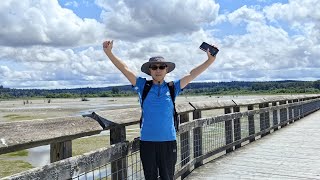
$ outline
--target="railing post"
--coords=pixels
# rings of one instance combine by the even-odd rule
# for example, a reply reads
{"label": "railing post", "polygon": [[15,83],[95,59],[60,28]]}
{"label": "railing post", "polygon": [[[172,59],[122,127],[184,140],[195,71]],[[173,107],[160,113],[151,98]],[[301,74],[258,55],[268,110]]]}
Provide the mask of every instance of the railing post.
{"label": "railing post", "polygon": [[[266,117],[265,115],[266,118],[266,122],[265,120],[266,124],[266,128],[270,128],[271,125],[270,120],[270,111],[268,111],[267,113],[266,111]],[[265,104],[265,107],[269,107],[270,106],[269,102]],[[269,132],[266,133],[269,134],[270,134],[270,130]]]}
{"label": "railing post", "polygon": [[303,108],[303,115],[305,118],[308,114],[308,108],[309,110],[308,106],[309,108],[309,103],[304,102],[309,100],[307,99],[309,98],[304,98],[303,101],[304,101]]}
{"label": "railing post", "polygon": [[[226,145],[227,145],[233,142],[233,133],[232,120],[229,120],[225,121],[225,137]],[[231,109],[232,108],[225,108],[224,111],[225,109],[225,114],[228,114],[232,112]],[[228,149],[226,149],[226,153],[229,153],[233,151],[233,147],[232,147]]]}
{"label": "railing post", "polygon": [[[310,115],[310,103],[306,103],[306,105],[305,103],[303,107],[305,108],[303,108],[304,110],[303,109],[304,113],[304,117],[308,115],[309,113]],[[309,99],[310,98],[305,98],[304,101],[308,101]]]}
{"label": "railing post", "polygon": [[[301,112],[300,116],[301,118],[305,117],[305,104],[302,104],[301,105]],[[303,102],[301,103],[303,103],[304,100],[305,102],[305,98],[303,98],[299,100]]]}
{"label": "railing post", "polygon": [[[127,177],[127,158],[125,157],[122,159],[120,159],[111,163],[111,166],[112,180],[126,179]],[[119,125],[114,128],[110,129],[110,144],[115,144],[117,143],[126,141],[126,131],[125,126],[121,125]]]}
{"label": "railing post", "polygon": [[[190,133],[188,130],[187,132],[181,133],[180,136],[180,147],[181,163],[181,167],[182,167],[187,164],[190,160]],[[180,114],[180,123],[188,122],[189,120],[189,113],[182,113],[184,114]],[[190,170],[188,169],[186,172],[181,175],[181,179],[184,179],[189,173],[190,175]]]}
{"label": "railing post", "polygon": [[[287,116],[287,108],[284,108],[280,109],[280,123],[282,123],[286,121],[288,117]],[[287,102],[285,99],[284,101],[280,101],[279,104],[280,105],[286,104]],[[281,125],[281,127],[283,127],[287,125],[288,124],[285,124]]]}
{"label": "railing post", "polygon": [[72,142],[70,139],[69,141],[59,142],[50,144],[50,161],[51,163],[64,159],[68,158],[72,156]]}
{"label": "railing post", "polygon": [[[198,128],[194,128],[193,132],[194,140],[194,144],[193,142],[194,148],[194,158],[196,158],[202,155],[203,154],[202,149],[203,149],[202,146],[202,127],[196,127]],[[193,114],[193,120],[201,118],[201,111],[194,111]],[[200,161],[195,163],[194,168],[196,168],[202,165],[203,165],[203,161]]]}
{"label": "railing post", "polygon": [[299,116],[298,114],[299,118],[299,119],[303,118],[303,105],[301,104],[303,100],[304,99],[298,99],[299,104],[298,109],[299,113],[298,111]]}
{"label": "railing post", "polygon": [[[279,124],[278,117],[278,110],[274,110],[273,113],[273,126],[278,125]],[[277,106],[277,102],[272,102],[272,106]],[[278,126],[276,126],[275,128],[274,126],[274,131],[277,131],[278,130]]]}
{"label": "railing post", "polygon": [[[255,126],[254,119],[254,115],[249,115],[248,118],[248,124],[249,128],[248,126],[249,132],[249,136],[253,135],[254,133],[255,135]],[[253,110],[254,108],[254,106],[252,105],[248,105],[248,110]],[[255,137],[251,137],[253,138],[250,138],[249,142],[251,143],[251,142],[255,141]]]}
{"label": "railing post", "polygon": [[[234,119],[234,141],[240,140],[241,138],[241,125],[240,118],[236,118],[238,119]],[[240,112],[240,108],[239,106],[235,106],[234,108],[233,106],[233,112]],[[235,149],[237,149],[241,147],[241,144],[239,144],[235,146]]]}
{"label": "railing post", "polygon": [[294,121],[298,120],[299,118],[299,105],[297,105],[298,103],[298,99],[294,99],[296,100],[292,100],[294,101],[292,102],[296,104],[293,109],[294,111],[293,115],[294,113]]}
{"label": "railing post", "polygon": [[[293,118],[294,120],[293,116],[294,118],[293,113],[293,107],[289,107],[288,110],[289,119],[289,123],[293,123]],[[294,103],[293,102],[293,100],[288,100],[288,104]]]}
{"label": "railing post", "polygon": [[[260,113],[260,131],[264,131],[266,129],[270,127],[270,123],[269,112],[262,112],[264,113]],[[269,103],[262,103],[260,104],[259,105],[259,109],[260,109],[264,108],[269,107]],[[262,134],[261,133],[261,137],[264,137],[266,135],[270,133],[271,132],[266,132]]]}

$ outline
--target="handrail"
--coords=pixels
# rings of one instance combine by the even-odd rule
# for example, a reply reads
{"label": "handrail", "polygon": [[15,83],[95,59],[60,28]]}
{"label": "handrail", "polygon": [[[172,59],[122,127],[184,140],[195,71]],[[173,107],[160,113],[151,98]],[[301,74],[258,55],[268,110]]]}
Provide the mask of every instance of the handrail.
{"label": "handrail", "polygon": [[82,137],[98,134],[103,130],[97,122],[88,117],[70,117],[68,118],[62,118],[41,120],[31,121],[25,121],[5,123],[0,124],[1,143],[0,144],[0,154],[16,151],[39,146],[45,145],[57,142],[61,142],[71,140]]}

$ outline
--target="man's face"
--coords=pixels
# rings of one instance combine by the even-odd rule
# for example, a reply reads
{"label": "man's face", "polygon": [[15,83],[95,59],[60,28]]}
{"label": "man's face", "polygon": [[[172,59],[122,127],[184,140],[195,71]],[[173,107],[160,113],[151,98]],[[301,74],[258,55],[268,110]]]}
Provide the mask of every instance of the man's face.
{"label": "man's face", "polygon": [[166,64],[162,63],[158,63],[156,64],[151,64],[149,68],[151,76],[152,76],[154,80],[158,81],[162,81],[164,78],[167,72],[167,68]]}

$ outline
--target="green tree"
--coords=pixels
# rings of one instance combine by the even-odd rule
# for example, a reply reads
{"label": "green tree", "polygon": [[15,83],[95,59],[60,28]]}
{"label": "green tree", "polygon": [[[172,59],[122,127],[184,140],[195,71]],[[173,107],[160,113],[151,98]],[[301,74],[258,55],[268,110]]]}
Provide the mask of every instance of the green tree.
{"label": "green tree", "polygon": [[119,90],[120,92],[119,88],[115,87],[113,87],[112,90],[112,94],[119,94]]}
{"label": "green tree", "polygon": [[319,89],[320,91],[320,80],[315,81],[313,82],[313,86],[315,89]]}

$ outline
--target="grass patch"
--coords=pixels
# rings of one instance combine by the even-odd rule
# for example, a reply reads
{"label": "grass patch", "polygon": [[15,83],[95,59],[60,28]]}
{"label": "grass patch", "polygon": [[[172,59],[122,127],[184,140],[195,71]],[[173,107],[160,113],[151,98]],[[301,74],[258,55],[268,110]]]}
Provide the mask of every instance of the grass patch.
{"label": "grass patch", "polygon": [[30,116],[21,115],[15,114],[8,114],[10,115],[6,115],[2,117],[6,118],[11,121],[23,120],[32,119],[32,117]]}
{"label": "grass patch", "polygon": [[76,139],[72,141],[72,150],[73,148],[72,156],[75,156],[83,154],[90,151],[97,150],[97,149],[110,146],[110,137],[106,135],[103,135],[99,136],[93,136],[85,138]]}
{"label": "grass patch", "polygon": [[6,156],[11,157],[15,157],[20,156],[18,157],[23,156],[28,156],[28,151],[26,150],[20,150],[22,151],[18,151],[5,154]]}
{"label": "grass patch", "polygon": [[126,129],[126,132],[134,132],[141,133],[139,131],[141,130],[139,129]]}
{"label": "grass patch", "polygon": [[21,160],[16,160],[12,161],[8,160],[2,160],[0,159],[1,168],[0,169],[0,178],[2,178],[8,176],[24,171],[34,168],[33,167],[30,163],[25,162]]}

